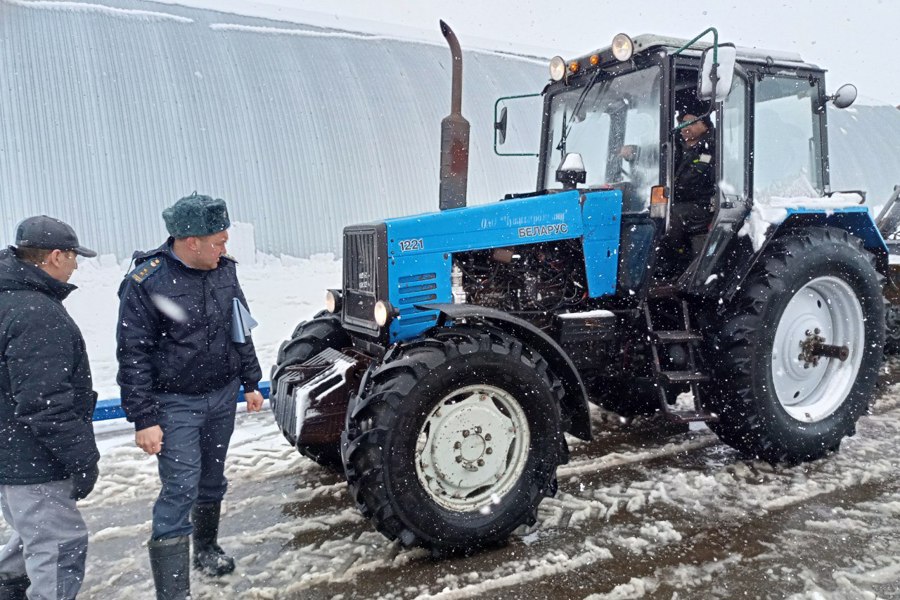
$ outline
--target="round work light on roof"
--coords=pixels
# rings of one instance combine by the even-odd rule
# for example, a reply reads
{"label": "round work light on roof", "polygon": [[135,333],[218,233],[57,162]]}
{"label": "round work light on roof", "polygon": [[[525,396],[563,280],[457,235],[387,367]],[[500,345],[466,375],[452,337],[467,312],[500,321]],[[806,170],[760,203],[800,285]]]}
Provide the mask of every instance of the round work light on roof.
{"label": "round work light on roof", "polygon": [[550,62],[550,76],[553,81],[560,81],[565,76],[566,68],[566,62],[561,56],[554,56]]}
{"label": "round work light on roof", "polygon": [[633,55],[634,47],[632,39],[627,35],[623,33],[620,33],[613,37],[611,48],[613,54],[616,59],[623,62],[630,60]]}

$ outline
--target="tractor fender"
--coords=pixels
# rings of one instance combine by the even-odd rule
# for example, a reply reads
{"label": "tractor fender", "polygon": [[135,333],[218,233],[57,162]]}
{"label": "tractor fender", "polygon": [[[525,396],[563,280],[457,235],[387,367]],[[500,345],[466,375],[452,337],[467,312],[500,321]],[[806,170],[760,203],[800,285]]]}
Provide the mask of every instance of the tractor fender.
{"label": "tractor fender", "polygon": [[530,323],[499,310],[468,304],[430,304],[417,306],[417,308],[439,311],[438,327],[445,325],[448,320],[468,319],[489,323],[508,334],[516,337],[536,350],[546,359],[554,373],[559,377],[565,390],[561,407],[564,419],[567,424],[566,431],[578,438],[587,441],[592,440],[587,392],[578,370],[569,356],[551,337]]}
{"label": "tractor fender", "polygon": [[886,243],[874,221],[866,208],[861,206],[858,210],[811,211],[807,210],[790,211],[788,217],[778,225],[769,228],[762,246],[749,259],[739,262],[742,266],[739,272],[733,274],[723,296],[730,300],[763,254],[767,246],[772,240],[793,230],[808,227],[830,227],[844,230],[861,240],[865,249],[874,255],[876,269],[883,275],[887,275],[889,270],[889,252]]}

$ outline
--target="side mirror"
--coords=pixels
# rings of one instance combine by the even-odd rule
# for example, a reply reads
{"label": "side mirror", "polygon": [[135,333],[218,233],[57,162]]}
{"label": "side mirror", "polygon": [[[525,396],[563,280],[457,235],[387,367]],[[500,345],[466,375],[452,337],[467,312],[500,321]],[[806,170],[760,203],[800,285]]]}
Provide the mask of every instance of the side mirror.
{"label": "side mirror", "polygon": [[[736,49],[733,44],[719,44],[717,50],[717,64],[713,59],[714,46],[703,50],[697,92],[697,96],[700,100],[721,102],[725,100],[730,92],[732,85],[736,60]],[[713,78],[715,78],[715,89],[713,85]]]}
{"label": "side mirror", "polygon": [[[526,151],[535,146],[534,140],[539,140],[543,113],[543,93],[528,94],[500,97],[494,102],[493,121],[493,148],[496,155],[501,156],[537,157],[539,153]],[[500,152],[499,145],[507,145],[507,150]],[[507,105],[514,102],[518,103],[509,110]]]}
{"label": "side mirror", "polygon": [[841,109],[847,108],[853,104],[857,98],[858,91],[855,85],[851,84],[845,84],[840,86],[834,95],[830,97],[835,107]]}
{"label": "side mirror", "polygon": [[498,145],[502,145],[506,142],[507,124],[507,107],[504,106],[500,109],[499,118],[497,118],[494,124],[495,130],[495,140]]}

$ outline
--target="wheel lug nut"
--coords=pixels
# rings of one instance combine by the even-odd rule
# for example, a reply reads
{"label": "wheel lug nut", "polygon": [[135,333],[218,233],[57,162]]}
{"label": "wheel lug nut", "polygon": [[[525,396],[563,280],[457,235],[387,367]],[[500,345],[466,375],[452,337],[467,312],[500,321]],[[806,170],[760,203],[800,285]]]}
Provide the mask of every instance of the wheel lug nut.
{"label": "wheel lug nut", "polygon": [[461,447],[461,443],[459,442],[455,442],[454,447],[454,449],[460,449]]}
{"label": "wheel lug nut", "polygon": [[484,466],[484,460],[482,459],[478,459],[477,464],[479,466]]}
{"label": "wheel lug nut", "polygon": [[817,335],[821,333],[821,330],[819,328],[815,328],[814,333]]}
{"label": "wheel lug nut", "polygon": [[476,426],[475,429],[475,433],[477,434],[481,434],[482,430],[483,429],[479,426]]}
{"label": "wheel lug nut", "polygon": [[461,456],[456,456],[455,460],[456,460],[457,463],[461,463],[463,459],[462,458]]}
{"label": "wheel lug nut", "polygon": [[493,451],[492,448],[488,447],[490,448],[486,448],[485,453],[488,454],[492,454]]}
{"label": "wheel lug nut", "polygon": [[484,438],[486,441],[490,441],[492,438],[490,433],[486,434],[485,434]]}
{"label": "wheel lug nut", "polygon": [[807,329],[805,332],[806,337],[811,335],[811,331]]}
{"label": "wheel lug nut", "polygon": [[464,438],[465,437],[468,437],[470,434],[469,430],[463,430],[462,434]]}

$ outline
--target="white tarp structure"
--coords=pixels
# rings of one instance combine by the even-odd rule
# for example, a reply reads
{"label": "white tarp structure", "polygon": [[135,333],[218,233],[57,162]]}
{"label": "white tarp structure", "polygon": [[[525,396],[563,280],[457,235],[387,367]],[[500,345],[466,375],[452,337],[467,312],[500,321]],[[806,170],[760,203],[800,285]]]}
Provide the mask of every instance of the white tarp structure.
{"label": "white tarp structure", "polygon": [[[195,190],[227,199],[234,220],[254,223],[259,250],[300,256],[339,249],[344,224],[438,209],[440,121],[450,110],[450,52],[446,46],[262,20],[192,8],[114,0],[102,3],[1,1],[0,6],[0,229],[9,233],[22,217],[42,211],[68,221],[99,251],[127,258],[133,249],[155,247],[165,236],[160,210]],[[536,159],[498,157],[493,154],[493,104],[498,96],[539,91],[546,80],[545,61],[485,52],[465,51],[463,113],[473,126],[468,198],[473,203],[498,200],[506,192],[532,191],[536,177]],[[539,122],[531,134],[538,146]]]}
{"label": "white tarp structure", "polygon": [[[91,246],[124,259],[135,249],[156,246],[165,236],[160,210],[193,190],[228,199],[233,220],[253,223],[259,251],[304,256],[317,252],[340,252],[340,232],[346,224],[437,209],[440,121],[450,110],[450,52],[444,45],[262,19],[175,5],[125,0],[78,2],[0,0],[0,227],[8,236],[21,217],[42,212],[68,220]],[[496,97],[540,91],[547,78],[546,60],[465,49],[463,113],[472,124],[469,203],[491,202],[508,193],[534,189],[538,161],[528,157],[500,158],[493,154],[493,108]],[[846,111],[829,110],[833,189],[867,188],[873,205],[882,204],[900,178],[900,110],[882,106],[855,106]],[[515,121],[517,139],[539,141],[538,114],[529,122]]]}

